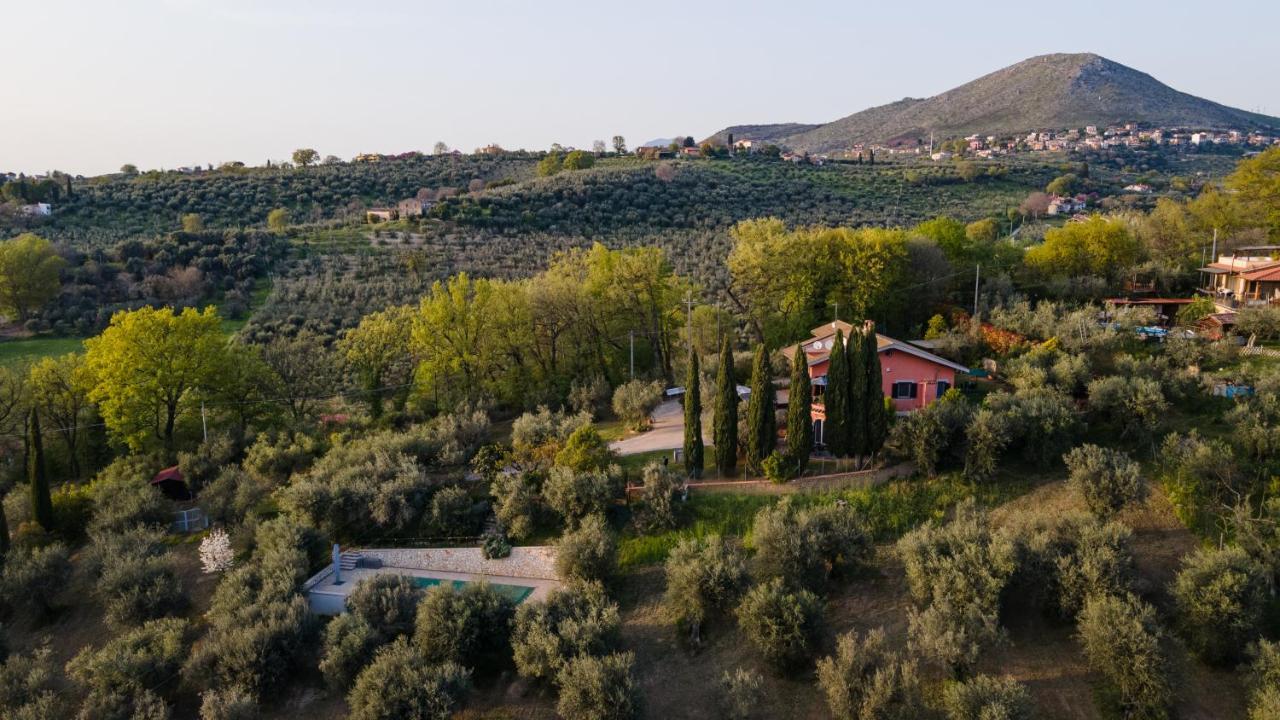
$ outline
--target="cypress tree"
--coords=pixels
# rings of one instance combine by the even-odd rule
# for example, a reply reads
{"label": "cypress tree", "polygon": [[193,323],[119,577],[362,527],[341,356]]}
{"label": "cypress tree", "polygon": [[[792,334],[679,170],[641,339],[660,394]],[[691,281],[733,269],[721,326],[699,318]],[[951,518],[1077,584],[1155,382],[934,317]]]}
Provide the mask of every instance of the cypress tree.
{"label": "cypress tree", "polygon": [[694,478],[701,477],[704,458],[704,448],[702,434],[699,361],[696,353],[691,348],[689,356],[688,373],[684,396],[684,455],[686,470],[689,477]]}
{"label": "cypress tree", "polygon": [[772,453],[776,445],[776,419],[775,394],[767,350],[763,344],[757,347],[753,360],[752,374],[750,383],[751,391],[747,410],[749,430],[747,441],[746,457],[749,468],[754,472],[761,472],[764,459]]}
{"label": "cypress tree", "polygon": [[722,475],[731,475],[736,471],[738,447],[737,435],[738,417],[738,401],[736,380],[734,376],[733,356],[727,335],[722,342],[717,379],[713,434],[715,461],[718,469]]}
{"label": "cypress tree", "polygon": [[787,419],[787,441],[788,457],[797,476],[801,475],[806,468],[812,448],[813,432],[811,415],[812,393],[808,369],[807,357],[802,346],[797,346],[794,357],[789,389],[789,397]]}
{"label": "cypress tree", "polygon": [[882,381],[882,374],[878,351],[877,337],[872,323],[868,323],[865,348],[866,364],[865,378],[866,388],[865,406],[866,428],[866,455],[873,455],[881,449],[887,437],[888,430]]}
{"label": "cypress tree", "polygon": [[846,425],[845,431],[848,445],[848,454],[857,457],[866,454],[867,441],[866,437],[865,406],[867,391],[865,367],[866,363],[865,352],[865,339],[862,332],[854,328],[846,344],[845,364],[847,369],[848,411],[845,419]]}
{"label": "cypress tree", "polygon": [[30,412],[28,435],[30,439],[30,448],[28,460],[28,472],[34,519],[47,531],[51,531],[54,525],[53,514],[48,478],[46,474],[40,425],[37,410],[33,407]]}
{"label": "cypress tree", "polygon": [[850,388],[848,357],[844,335],[841,330],[837,330],[829,358],[826,390],[824,398],[825,413],[824,436],[827,449],[838,458],[850,455],[850,436],[848,419],[850,414],[849,398]]}

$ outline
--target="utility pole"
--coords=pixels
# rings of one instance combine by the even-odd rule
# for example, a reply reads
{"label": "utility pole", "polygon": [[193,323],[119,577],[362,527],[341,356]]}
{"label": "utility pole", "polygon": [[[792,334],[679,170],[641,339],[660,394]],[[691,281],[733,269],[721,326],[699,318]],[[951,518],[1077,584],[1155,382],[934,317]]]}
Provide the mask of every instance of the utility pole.
{"label": "utility pole", "polygon": [[839,304],[838,300],[834,302],[833,323],[839,321]]}
{"label": "utility pole", "polygon": [[629,344],[630,374],[630,379],[634,380],[634,329],[629,332]]}
{"label": "utility pole", "polygon": [[1210,258],[1210,262],[1217,262],[1217,253],[1216,249],[1218,240],[1218,229],[1216,226],[1214,230],[1212,250]]}
{"label": "utility pole", "polygon": [[207,422],[204,402],[202,398],[201,403],[201,415],[203,436],[203,440],[206,445],[208,441],[207,426]]}
{"label": "utility pole", "polygon": [[975,279],[974,292],[973,315],[975,319],[978,315],[979,288],[980,268],[980,263],[975,265]]}

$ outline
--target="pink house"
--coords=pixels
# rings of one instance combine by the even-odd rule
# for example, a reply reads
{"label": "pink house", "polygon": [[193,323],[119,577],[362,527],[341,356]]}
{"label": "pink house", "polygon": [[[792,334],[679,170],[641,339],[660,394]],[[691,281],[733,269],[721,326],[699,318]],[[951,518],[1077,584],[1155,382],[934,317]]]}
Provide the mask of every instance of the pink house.
{"label": "pink house", "polygon": [[[923,407],[940,397],[956,384],[955,374],[970,372],[967,368],[915,346],[877,333],[876,338],[882,374],[882,388],[885,396],[892,399],[898,413],[907,413]],[[783,348],[782,353],[789,359],[793,359],[796,348],[802,348],[808,358],[809,374],[813,382],[813,401],[811,413],[814,423],[815,444],[822,445],[822,427],[825,422],[825,409],[822,399],[824,393],[829,356],[834,344],[835,334],[839,329],[847,339],[854,327],[845,321],[836,321],[813,329],[811,338],[798,344]]]}

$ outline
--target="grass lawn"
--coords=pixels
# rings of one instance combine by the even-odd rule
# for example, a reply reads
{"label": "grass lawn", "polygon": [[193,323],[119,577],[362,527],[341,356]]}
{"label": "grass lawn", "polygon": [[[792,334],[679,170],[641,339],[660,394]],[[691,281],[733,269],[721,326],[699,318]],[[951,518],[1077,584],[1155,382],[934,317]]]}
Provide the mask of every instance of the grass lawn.
{"label": "grass lawn", "polygon": [[[958,502],[972,495],[983,506],[992,507],[1024,494],[1033,486],[1033,480],[1025,474],[1009,474],[989,483],[974,485],[966,482],[957,474],[947,474],[934,479],[911,478],[889,482],[878,486],[825,492],[799,492],[789,495],[798,506],[827,505],[843,500],[866,517],[877,540],[892,539],[929,520],[939,520]],[[750,546],[750,531],[755,514],[762,508],[778,501],[782,495],[736,492],[693,492],[681,510],[680,527],[662,533],[642,535],[629,528],[619,542],[619,564],[623,571],[664,561],[672,548],[683,539],[716,534],[741,538]]]}
{"label": "grass lawn", "polygon": [[11,367],[24,363],[83,350],[83,338],[74,337],[38,336],[0,342],[0,367]]}

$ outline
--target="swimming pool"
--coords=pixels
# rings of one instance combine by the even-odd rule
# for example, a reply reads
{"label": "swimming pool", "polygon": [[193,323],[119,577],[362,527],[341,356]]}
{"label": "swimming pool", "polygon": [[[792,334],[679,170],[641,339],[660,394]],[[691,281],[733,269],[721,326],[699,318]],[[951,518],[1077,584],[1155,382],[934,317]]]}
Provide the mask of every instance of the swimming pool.
{"label": "swimming pool", "polygon": [[[494,591],[518,604],[523,601],[534,591],[534,587],[493,583],[488,584]],[[448,582],[456,589],[460,589],[469,583],[468,581],[458,580],[445,580],[437,578],[414,576],[408,576],[417,588],[430,588]]]}

